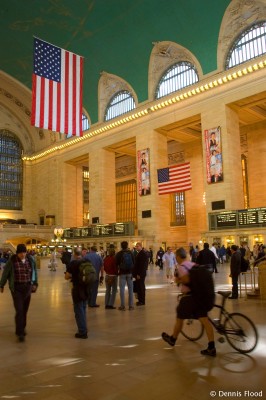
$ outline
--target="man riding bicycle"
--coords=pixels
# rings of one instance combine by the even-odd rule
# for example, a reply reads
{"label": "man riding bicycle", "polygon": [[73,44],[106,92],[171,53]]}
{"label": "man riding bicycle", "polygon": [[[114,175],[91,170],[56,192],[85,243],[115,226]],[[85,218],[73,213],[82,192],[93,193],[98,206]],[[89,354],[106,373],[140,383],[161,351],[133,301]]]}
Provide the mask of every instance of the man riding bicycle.
{"label": "man riding bicycle", "polygon": [[202,267],[195,265],[197,264],[186,262],[187,254],[184,248],[179,248],[176,252],[176,259],[178,263],[178,267],[176,277],[176,283],[182,285],[181,290],[182,296],[176,310],[177,316],[172,335],[163,332],[162,337],[169,345],[174,346],[180,332],[181,332],[184,320],[192,318],[197,319],[201,322],[205,329],[208,339],[208,345],[207,349],[201,351],[201,354],[216,357],[216,351],[214,339],[214,331],[212,325],[208,319],[207,313],[213,307],[214,301],[214,287],[211,273]]}

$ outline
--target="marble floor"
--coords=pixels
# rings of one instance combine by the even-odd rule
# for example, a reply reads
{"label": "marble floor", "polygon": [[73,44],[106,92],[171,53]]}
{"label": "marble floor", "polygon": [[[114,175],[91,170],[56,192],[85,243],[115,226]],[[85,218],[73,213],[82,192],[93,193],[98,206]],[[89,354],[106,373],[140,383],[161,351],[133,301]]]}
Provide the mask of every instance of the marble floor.
{"label": "marble floor", "polygon": [[[0,357],[0,399],[99,400],[189,400],[217,398],[259,398],[266,399],[266,303],[256,298],[247,299],[244,294],[239,300],[228,300],[228,309],[241,312],[250,317],[256,325],[259,333],[259,342],[255,350],[246,356],[233,350],[227,342],[219,343],[216,334],[217,357],[213,358],[200,355],[200,350],[206,347],[207,341],[205,336],[197,342],[191,342],[180,336],[174,348],[170,348],[160,337],[162,331],[171,332],[175,317],[176,297],[179,289],[174,285],[167,284],[164,274],[156,266],[149,269],[147,279],[147,302],[145,307],[136,308],[132,311],[104,310],[104,287],[100,289],[98,301],[100,308],[88,310],[89,339],[85,340],[73,338],[76,330],[71,300],[69,283],[64,280],[63,268],[60,264],[56,272],[52,272],[44,266],[39,272],[39,288],[37,293],[33,294],[28,317],[27,337],[24,343],[17,342],[14,333],[14,313],[11,296],[7,287],[0,297]],[[214,276],[217,290],[231,288],[228,273],[229,266],[225,264],[219,267],[219,273]],[[119,306],[119,296],[115,305]]]}

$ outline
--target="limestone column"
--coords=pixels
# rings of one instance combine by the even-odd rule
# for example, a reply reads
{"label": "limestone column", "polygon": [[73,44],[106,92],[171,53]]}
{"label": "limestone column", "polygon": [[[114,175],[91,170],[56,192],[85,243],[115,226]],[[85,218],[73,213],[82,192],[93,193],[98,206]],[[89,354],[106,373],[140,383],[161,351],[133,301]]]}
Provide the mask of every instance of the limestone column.
{"label": "limestone column", "polygon": [[[145,196],[140,196],[138,192],[137,206],[138,226],[139,234],[145,236],[153,237],[156,245],[160,245],[162,241],[165,241],[165,235],[169,235],[170,218],[169,205],[169,195],[158,195],[157,173],[157,169],[167,167],[168,165],[167,140],[165,136],[147,127],[145,131],[144,127],[136,137],[136,151],[137,151],[149,148],[150,152],[150,173],[151,193]],[[143,212],[148,210],[151,210],[151,218],[143,218]]]}
{"label": "limestone column", "polygon": [[243,129],[244,133],[246,133],[247,137],[247,162],[248,178],[249,200],[249,207],[252,208],[261,207],[265,207],[265,193],[263,185],[266,173],[266,145],[265,136],[266,122],[259,122],[253,126]]}
{"label": "limestone column", "polygon": [[98,217],[100,223],[109,223],[116,222],[116,196],[115,173],[115,153],[102,149],[94,149],[92,148],[89,153],[89,201],[90,223],[92,223],[92,218]]}
{"label": "limestone column", "polygon": [[[201,117],[202,127],[202,135],[203,157],[204,163],[203,167],[204,181],[206,196],[206,203],[207,213],[212,211],[212,202],[216,201],[225,200],[225,210],[231,210],[242,209],[244,206],[244,200],[242,176],[241,163],[241,151],[240,140],[239,121],[237,113],[219,100],[219,103],[214,100],[211,105],[206,103],[206,108],[202,113]],[[215,183],[208,184],[206,174],[206,152],[204,140],[204,131],[210,129],[215,128],[221,126],[222,159],[223,165],[223,181]]]}

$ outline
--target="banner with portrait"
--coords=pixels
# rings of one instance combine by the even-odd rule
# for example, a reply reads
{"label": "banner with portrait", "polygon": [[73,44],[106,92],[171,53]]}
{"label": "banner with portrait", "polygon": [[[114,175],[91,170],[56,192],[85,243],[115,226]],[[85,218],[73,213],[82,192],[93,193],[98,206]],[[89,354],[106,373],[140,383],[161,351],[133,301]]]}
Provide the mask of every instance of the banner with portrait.
{"label": "banner with portrait", "polygon": [[137,164],[138,186],[138,192],[140,196],[150,195],[151,191],[150,180],[150,151],[147,147],[147,149],[137,151]]}
{"label": "banner with portrait", "polygon": [[206,156],[207,182],[210,184],[219,182],[223,181],[223,175],[222,154],[221,131],[220,127],[210,129],[204,131],[205,144]]}

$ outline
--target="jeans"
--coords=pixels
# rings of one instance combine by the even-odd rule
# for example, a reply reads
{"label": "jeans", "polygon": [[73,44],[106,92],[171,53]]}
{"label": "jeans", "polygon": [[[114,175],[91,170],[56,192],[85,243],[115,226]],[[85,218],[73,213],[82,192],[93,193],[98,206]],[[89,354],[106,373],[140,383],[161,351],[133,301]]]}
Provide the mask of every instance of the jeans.
{"label": "jeans", "polygon": [[133,307],[133,283],[132,274],[124,274],[119,276],[119,281],[120,295],[121,307],[125,307],[125,288],[127,282],[128,292],[128,303],[129,307]]}
{"label": "jeans", "polygon": [[78,329],[78,333],[82,334],[83,335],[87,334],[87,323],[86,316],[87,302],[86,300],[82,300],[73,304],[74,311],[76,322]]}
{"label": "jeans", "polygon": [[31,297],[31,284],[29,283],[15,283],[15,287],[14,292],[12,292],[13,303],[16,311],[15,318],[16,332],[15,332],[17,336],[23,336],[25,335],[25,331],[27,319],[27,313],[29,308]]}
{"label": "jeans", "polygon": [[117,286],[118,278],[119,277],[115,276],[112,285],[111,285],[106,282],[106,286],[105,301],[105,306],[114,306],[117,290]]}

